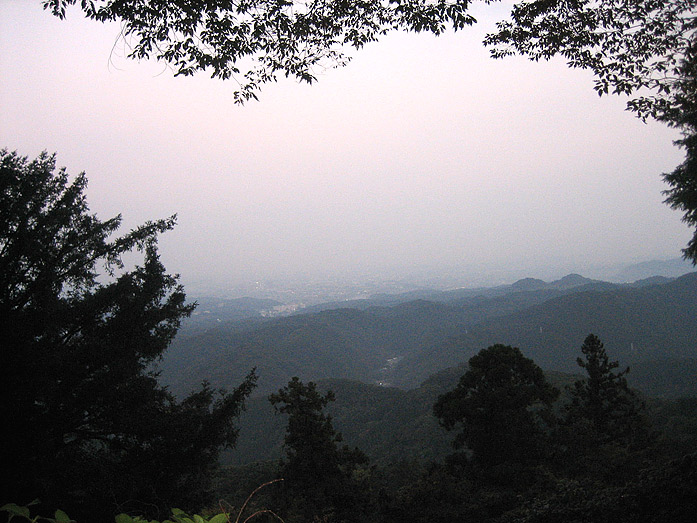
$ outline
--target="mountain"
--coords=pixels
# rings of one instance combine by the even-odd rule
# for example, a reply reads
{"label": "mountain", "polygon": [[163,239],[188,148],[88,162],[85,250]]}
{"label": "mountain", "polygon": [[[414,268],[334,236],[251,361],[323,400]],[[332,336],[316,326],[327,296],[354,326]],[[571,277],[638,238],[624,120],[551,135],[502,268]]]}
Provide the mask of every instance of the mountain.
{"label": "mountain", "polygon": [[182,394],[190,390],[204,377],[215,386],[232,388],[255,366],[259,375],[258,393],[265,393],[275,390],[296,375],[303,379],[350,378],[369,382],[384,381],[383,368],[388,360],[438,342],[463,332],[463,325],[468,324],[467,311],[443,304],[424,301],[414,301],[391,308],[377,308],[366,311],[351,309],[328,310],[318,313],[279,318],[222,324],[203,332],[177,338],[161,362],[162,378],[176,394]]}
{"label": "mountain", "polygon": [[205,378],[217,387],[234,388],[250,369],[256,367],[259,375],[257,394],[266,394],[279,388],[295,375],[305,380],[348,378],[365,382],[414,388],[430,375],[444,368],[462,363],[478,351],[494,343],[503,343],[517,346],[544,368],[574,372],[576,353],[586,335],[592,331],[603,339],[612,357],[628,363],[658,359],[697,357],[697,272],[668,282],[635,286],[611,284],[572,275],[552,283],[523,281],[520,285],[494,288],[470,297],[450,293],[446,301],[414,300],[390,306],[373,306],[362,309],[330,309],[319,312],[271,319],[258,317],[241,321],[217,322],[211,328],[190,332],[176,339],[161,364],[163,381],[177,394],[187,393]]}
{"label": "mountain", "polygon": [[557,297],[504,316],[486,318],[471,328],[464,334],[405,356],[396,366],[394,384],[404,387],[413,387],[429,375],[443,367],[465,361],[480,350],[494,343],[500,343],[517,346],[543,368],[574,372],[578,349],[586,335],[593,332],[602,339],[610,355],[624,364],[668,358],[691,358],[697,356],[697,273],[692,273],[664,284],[636,287],[625,287],[599,291],[580,287],[581,291]]}
{"label": "mountain", "polygon": [[681,258],[666,260],[653,260],[635,264],[625,268],[613,277],[613,281],[626,282],[630,282],[655,276],[660,276],[674,278],[679,277],[695,270],[693,264]]}
{"label": "mountain", "polygon": [[208,297],[200,297],[195,299],[197,307],[189,318],[184,319],[180,334],[186,336],[202,332],[219,324],[263,317],[267,312],[284,305],[280,302],[269,299],[259,299],[246,297],[233,299],[227,299]]}
{"label": "mountain", "polygon": [[430,301],[449,304],[456,303],[461,303],[473,298],[489,298],[524,292],[547,290],[569,291],[585,285],[598,285],[614,287],[619,285],[596,280],[588,279],[576,274],[570,274],[560,279],[549,283],[539,279],[531,278],[521,279],[511,284],[487,288],[460,288],[442,291],[427,289],[395,294],[381,294],[362,299],[328,302],[312,306],[301,310],[298,314],[308,314],[330,309],[347,308],[366,310],[372,307],[393,307],[403,303],[420,300]]}

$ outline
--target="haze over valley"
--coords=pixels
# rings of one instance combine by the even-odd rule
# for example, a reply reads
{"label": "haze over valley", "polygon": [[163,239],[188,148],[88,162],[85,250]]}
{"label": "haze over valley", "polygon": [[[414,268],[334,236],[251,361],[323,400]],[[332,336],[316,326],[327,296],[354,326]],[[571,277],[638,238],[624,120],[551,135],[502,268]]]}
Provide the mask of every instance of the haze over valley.
{"label": "haze over valley", "polygon": [[[616,272],[618,283],[571,274],[549,282],[536,278],[524,278],[508,284],[489,287],[425,288],[408,282],[343,286],[339,284],[295,289],[266,287],[257,289],[257,296],[233,298],[203,297],[166,354],[163,365],[163,379],[180,394],[187,392],[205,375],[215,386],[231,387],[255,366],[260,377],[256,395],[271,392],[296,375],[305,379],[348,378],[385,386],[416,387],[431,374],[462,363],[479,350],[494,343],[514,344],[548,370],[574,371],[578,341],[589,332],[600,332],[622,363],[697,357],[696,281],[691,264],[678,259],[625,266]],[[292,294],[290,303],[278,300],[285,295]],[[626,275],[639,275],[638,280],[626,281]]]}

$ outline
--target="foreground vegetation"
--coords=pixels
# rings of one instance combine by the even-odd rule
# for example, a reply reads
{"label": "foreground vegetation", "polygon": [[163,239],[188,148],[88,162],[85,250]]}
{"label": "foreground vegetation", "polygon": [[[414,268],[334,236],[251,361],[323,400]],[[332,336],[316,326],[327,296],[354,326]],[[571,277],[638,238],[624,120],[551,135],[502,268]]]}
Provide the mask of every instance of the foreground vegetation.
{"label": "foreground vegetation", "polygon": [[[473,356],[448,387],[425,384],[431,391],[407,403],[388,429],[401,432],[397,455],[372,464],[364,451],[344,445],[327,410],[336,395],[295,377],[268,399],[286,423],[282,460],[216,474],[220,449],[235,445],[238,435],[237,419],[257,379],[252,371],[230,394],[205,384],[179,401],[159,383],[152,367],[170,343],[184,317],[192,311],[176,278],[166,274],[157,254],[157,235],[173,227],[174,218],[148,223],[112,241],[120,217],[103,222],[89,213],[84,196],[85,178],[80,174],[71,184],[65,171],[55,172],[55,158],[44,154],[33,161],[5,151],[0,155],[2,195],[0,267],[3,281],[0,309],[1,368],[13,370],[2,378],[1,418],[9,421],[0,450],[5,469],[0,477],[1,500],[9,517],[68,522],[68,514],[79,521],[137,520],[204,521],[197,511],[216,522],[229,518],[214,504],[217,497],[261,520],[348,522],[393,521],[604,521],[682,521],[695,512],[697,500],[697,409],[690,399],[654,405],[652,411],[628,385],[625,371],[608,358],[601,341],[591,334],[582,345],[578,364],[585,377],[564,387],[550,381],[535,362],[510,345],[496,344]],[[427,436],[436,418],[445,430],[454,431],[454,452],[434,452]],[[143,252],[143,264],[129,270],[120,259],[134,249]],[[689,296],[690,277],[675,282],[682,295]],[[352,409],[355,416],[378,405],[369,401]],[[248,501],[249,493],[268,483],[268,487]],[[30,511],[25,504],[36,498],[43,500]],[[421,453],[404,453],[405,448],[420,449]]]}
{"label": "foreground vegetation", "polygon": [[[654,402],[639,395],[627,386],[627,371],[611,360],[597,336],[589,335],[582,346],[579,365],[585,376],[559,389],[550,384],[535,363],[510,346],[494,345],[475,356],[454,389],[440,395],[432,410],[443,425],[454,433],[454,451],[441,460],[431,462],[412,458],[372,466],[364,460],[347,459],[357,451],[335,446],[332,461],[343,471],[341,493],[352,493],[348,500],[309,485],[333,485],[325,474],[331,468],[313,459],[305,460],[304,482],[309,488],[296,490],[289,499],[294,503],[313,507],[313,516],[322,521],[391,522],[415,521],[530,522],[581,522],[616,521],[692,522],[697,498],[697,399]],[[234,502],[254,483],[283,473],[276,460],[223,470],[217,483],[218,495]],[[285,511],[289,491],[279,488],[266,493],[257,500],[258,506],[274,507],[290,521],[313,521],[312,517]],[[331,448],[337,436],[327,429],[324,417],[324,439],[313,444],[309,437],[304,442],[316,448]],[[296,379],[291,386],[309,392],[315,389],[313,383],[304,388]],[[288,432],[295,416],[306,420],[308,413],[297,412],[288,419]],[[303,448],[304,456],[320,455],[311,448]],[[320,404],[315,404],[313,416],[319,416]],[[290,448],[287,431],[286,450]]]}
{"label": "foreground vegetation", "polygon": [[[697,502],[697,400],[676,400],[648,408],[645,399],[627,387],[627,371],[609,358],[600,339],[590,334],[582,345],[578,364],[586,375],[560,390],[549,383],[539,367],[513,347],[495,344],[470,359],[469,366],[453,389],[439,396],[432,411],[443,426],[455,434],[452,453],[439,462],[403,461],[374,466],[360,450],[346,446],[325,409],[334,399],[333,392],[320,393],[315,384],[294,379],[268,399],[287,420],[283,460],[220,472],[215,494],[226,501],[216,512],[214,505],[197,516],[175,509],[165,522],[179,523],[260,520],[294,522],[320,521],[333,522],[463,521],[490,522],[683,522],[692,521]],[[7,505],[2,509],[11,517],[66,523],[72,520],[62,511],[31,519],[29,507]],[[116,523],[148,521],[132,513],[116,515]],[[686,425],[682,429],[669,426],[676,423]]]}

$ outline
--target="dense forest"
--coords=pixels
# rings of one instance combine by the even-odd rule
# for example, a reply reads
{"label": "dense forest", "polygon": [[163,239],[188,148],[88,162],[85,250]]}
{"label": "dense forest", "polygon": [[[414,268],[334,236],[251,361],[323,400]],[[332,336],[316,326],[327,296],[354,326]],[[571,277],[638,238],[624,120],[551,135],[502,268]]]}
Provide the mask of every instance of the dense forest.
{"label": "dense forest", "polygon": [[[177,394],[187,393],[205,376],[216,386],[230,387],[254,366],[260,375],[256,394],[272,392],[295,376],[310,380],[345,378],[406,388],[415,388],[431,375],[447,367],[458,365],[495,340],[518,347],[547,370],[574,372],[577,348],[574,340],[582,339],[589,331],[601,332],[617,358],[626,364],[643,368],[658,364],[674,377],[681,367],[695,368],[697,331],[697,273],[674,279],[650,280],[621,285],[588,280],[578,276],[567,277],[552,283],[524,280],[510,286],[478,290],[474,296],[461,296],[472,291],[444,293],[436,298],[398,302],[393,305],[374,305],[369,302],[353,303],[354,308],[335,308],[271,319],[260,318],[211,324],[208,330],[185,335],[175,340],[162,363],[163,378]],[[678,389],[691,374],[683,371],[683,381],[668,380]],[[665,393],[654,388],[654,393]]]}
{"label": "dense forest", "polygon": [[[148,223],[113,241],[108,237],[119,228],[119,217],[103,222],[87,212],[84,175],[70,182],[65,170],[55,173],[55,157],[45,154],[32,161],[3,150],[1,159],[6,213],[2,262],[5,281],[0,325],[5,345],[3,367],[14,371],[3,378],[3,418],[13,421],[4,435],[2,492],[5,514],[24,518],[37,513],[56,521],[108,520],[118,514],[122,523],[140,517],[185,521],[189,510],[226,521],[228,512],[281,521],[688,521],[697,507],[697,331],[697,273],[617,285],[572,275],[551,283],[528,279],[503,287],[392,298],[392,303],[355,302],[348,308],[330,304],[286,317],[267,318],[258,312],[277,302],[235,299],[221,305],[226,318],[193,316],[177,278],[167,275],[157,253],[157,236],[172,228],[175,218]],[[143,264],[127,271],[120,257],[135,248],[143,252]],[[97,280],[99,263],[114,276],[110,283]]]}
{"label": "dense forest", "polygon": [[[256,312],[278,303],[244,300],[227,303],[227,321],[210,325],[206,317],[195,316],[177,276],[168,274],[158,255],[158,238],[175,227],[176,216],[149,222],[118,236],[121,215],[103,221],[90,213],[85,194],[87,179],[56,168],[56,156],[44,152],[33,160],[3,149],[0,153],[0,417],[5,423],[0,444],[0,514],[8,520],[79,522],[193,521],[376,522],[482,522],[501,523],[692,522],[697,510],[697,273],[618,285],[570,275],[553,283],[528,278],[501,288],[423,294],[327,305],[282,318],[265,318]],[[282,74],[313,83],[313,68],[326,59],[337,66],[347,62],[342,46],[359,48],[393,30],[440,33],[474,24],[467,2],[315,2],[295,11],[296,2],[147,2],[46,0],[42,6],[61,19],[72,5],[97,22],[119,21],[133,43],[132,58],[159,58],[184,77],[202,69],[224,79],[239,75],[238,102],[256,98],[259,88]],[[686,160],[664,176],[666,201],[691,228],[696,225],[697,6],[695,2],[539,1],[521,2],[485,41],[497,58],[516,53],[537,60],[560,55],[572,66],[592,71],[598,94],[648,94],[629,101],[627,108],[643,119],[652,118],[680,131]],[[682,253],[697,264],[697,231]]]}

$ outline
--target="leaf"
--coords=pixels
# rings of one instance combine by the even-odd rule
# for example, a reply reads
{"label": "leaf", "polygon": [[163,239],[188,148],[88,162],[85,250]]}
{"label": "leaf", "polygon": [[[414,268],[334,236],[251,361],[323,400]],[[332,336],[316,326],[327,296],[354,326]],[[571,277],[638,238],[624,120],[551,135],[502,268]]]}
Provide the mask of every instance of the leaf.
{"label": "leaf", "polygon": [[122,513],[115,516],[115,523],[133,523],[134,519],[130,516],[124,513]]}
{"label": "leaf", "polygon": [[225,513],[221,513],[214,516],[210,519],[208,523],[228,523],[229,521],[228,515]]}
{"label": "leaf", "polygon": [[59,509],[55,511],[55,522],[58,523],[73,523],[73,520],[63,511]]}
{"label": "leaf", "polygon": [[30,512],[29,508],[24,506],[20,506],[14,503],[10,503],[2,506],[0,510],[7,512],[11,515],[8,520],[16,516],[21,516],[25,517],[29,520]]}

